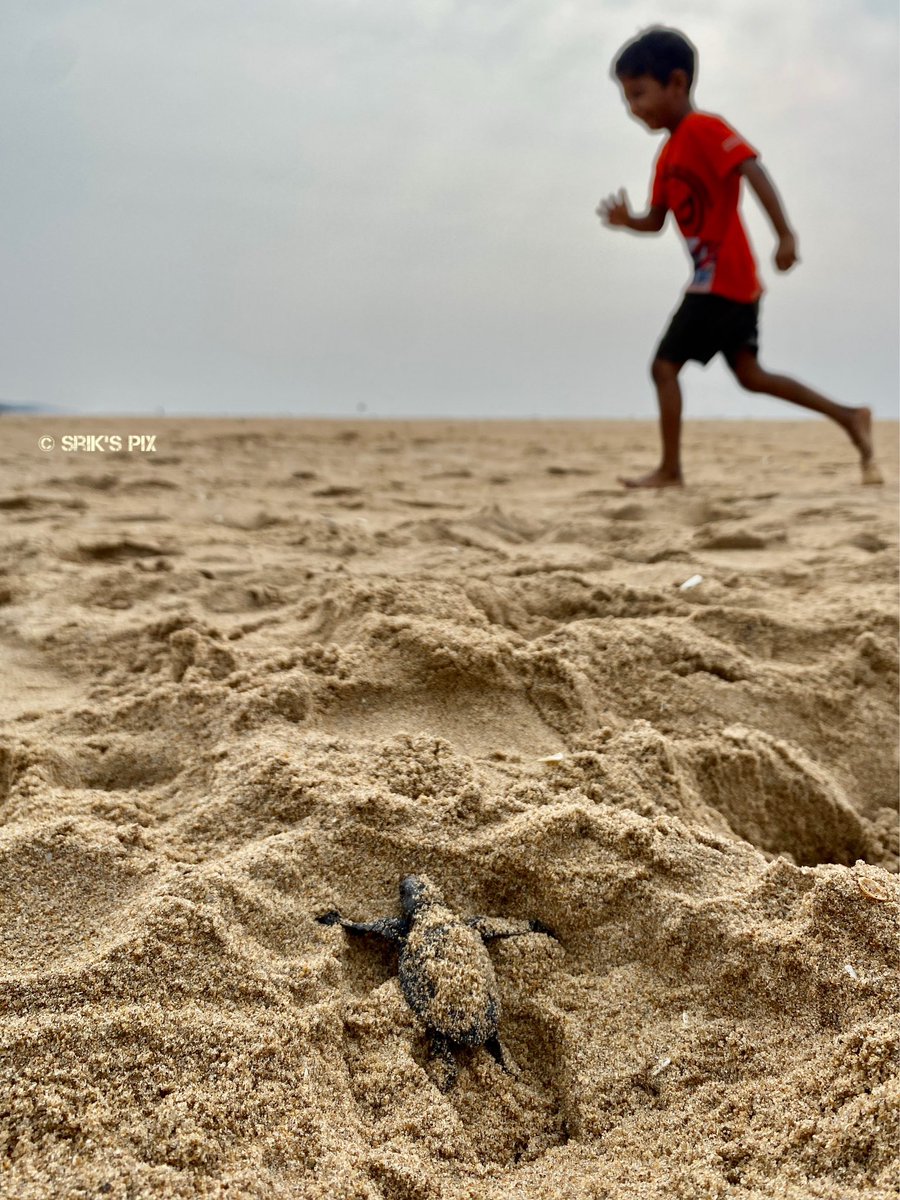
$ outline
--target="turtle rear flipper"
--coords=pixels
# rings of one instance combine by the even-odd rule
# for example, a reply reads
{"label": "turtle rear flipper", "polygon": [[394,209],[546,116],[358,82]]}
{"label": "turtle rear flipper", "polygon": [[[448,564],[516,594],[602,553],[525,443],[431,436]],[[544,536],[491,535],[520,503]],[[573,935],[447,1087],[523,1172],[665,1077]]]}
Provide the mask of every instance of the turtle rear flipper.
{"label": "turtle rear flipper", "polygon": [[[429,1037],[429,1073],[439,1090],[445,1093],[451,1090],[456,1084],[458,1075],[458,1066],[453,1050],[453,1043],[446,1037],[432,1030]],[[484,1047],[505,1073],[514,1078],[521,1077],[521,1070],[496,1035],[484,1042]]]}
{"label": "turtle rear flipper", "polygon": [[455,1085],[458,1073],[458,1066],[449,1039],[433,1030],[429,1036],[429,1073],[439,1090],[446,1093]]}
{"label": "turtle rear flipper", "polygon": [[521,1074],[521,1070],[514,1061],[509,1053],[500,1041],[498,1036],[494,1035],[483,1044],[485,1048],[506,1073],[517,1079]]}

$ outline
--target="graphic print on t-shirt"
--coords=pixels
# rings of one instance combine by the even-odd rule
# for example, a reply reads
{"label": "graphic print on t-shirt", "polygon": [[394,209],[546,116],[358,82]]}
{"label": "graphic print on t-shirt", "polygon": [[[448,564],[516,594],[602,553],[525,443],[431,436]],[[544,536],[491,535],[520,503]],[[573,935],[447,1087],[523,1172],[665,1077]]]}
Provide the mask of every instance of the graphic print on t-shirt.
{"label": "graphic print on t-shirt", "polygon": [[702,229],[710,201],[709,192],[701,177],[694,171],[683,165],[673,164],[666,175],[668,203],[674,213],[680,229],[687,235],[695,235]]}
{"label": "graphic print on t-shirt", "polygon": [[686,244],[694,265],[694,272],[688,290],[692,292],[711,290],[719,254],[720,243],[713,241],[702,242],[696,237],[687,237]]}

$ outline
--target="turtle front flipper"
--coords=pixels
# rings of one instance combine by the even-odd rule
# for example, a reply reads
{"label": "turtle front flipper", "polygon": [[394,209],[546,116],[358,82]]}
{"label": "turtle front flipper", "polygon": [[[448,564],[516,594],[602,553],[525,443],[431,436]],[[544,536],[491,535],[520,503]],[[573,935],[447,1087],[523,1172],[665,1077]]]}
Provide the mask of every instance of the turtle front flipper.
{"label": "turtle front flipper", "polygon": [[476,916],[468,919],[465,923],[472,928],[486,941],[527,935],[533,933],[538,933],[553,937],[556,936],[551,929],[539,921],[520,921],[484,916]]}
{"label": "turtle front flipper", "polygon": [[315,918],[318,923],[329,925],[339,924],[348,932],[358,935],[374,934],[392,942],[402,941],[408,931],[408,921],[401,918],[380,918],[370,922],[354,922],[343,917],[336,911],[332,911]]}

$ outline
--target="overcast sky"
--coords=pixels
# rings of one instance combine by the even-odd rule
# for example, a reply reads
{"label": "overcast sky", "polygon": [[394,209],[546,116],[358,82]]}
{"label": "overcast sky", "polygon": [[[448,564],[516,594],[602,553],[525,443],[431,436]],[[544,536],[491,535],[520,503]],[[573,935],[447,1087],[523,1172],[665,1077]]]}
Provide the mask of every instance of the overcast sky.
{"label": "overcast sky", "polygon": [[[659,237],[605,229],[593,212],[599,199],[622,185],[642,209],[660,139],[628,116],[608,67],[618,47],[650,23],[681,27],[700,50],[695,106],[724,115],[760,152],[798,233],[801,263],[786,276],[774,271],[774,238],[751,193],[742,201],[767,291],[762,308],[761,361],[849,403],[867,402],[882,416],[896,416],[898,379],[898,36],[896,0],[689,0],[667,7],[633,0],[5,0],[0,18],[0,154],[3,166],[0,272],[0,400],[83,413],[555,417],[646,417],[656,414],[646,363],[688,277],[688,256],[671,218]],[[797,417],[800,409],[740,391],[716,361],[684,372],[688,415]]]}

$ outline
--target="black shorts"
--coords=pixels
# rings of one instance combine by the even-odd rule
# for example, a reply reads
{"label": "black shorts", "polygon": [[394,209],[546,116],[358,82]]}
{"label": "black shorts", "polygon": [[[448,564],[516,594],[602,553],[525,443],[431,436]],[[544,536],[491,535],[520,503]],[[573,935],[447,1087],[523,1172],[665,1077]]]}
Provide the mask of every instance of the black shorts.
{"label": "black shorts", "polygon": [[736,301],[714,294],[689,293],[685,295],[680,306],[675,312],[656,350],[655,357],[674,362],[696,360],[705,365],[720,351],[730,363],[739,349],[749,349],[755,356],[758,351],[758,320],[759,300],[749,303]]}

